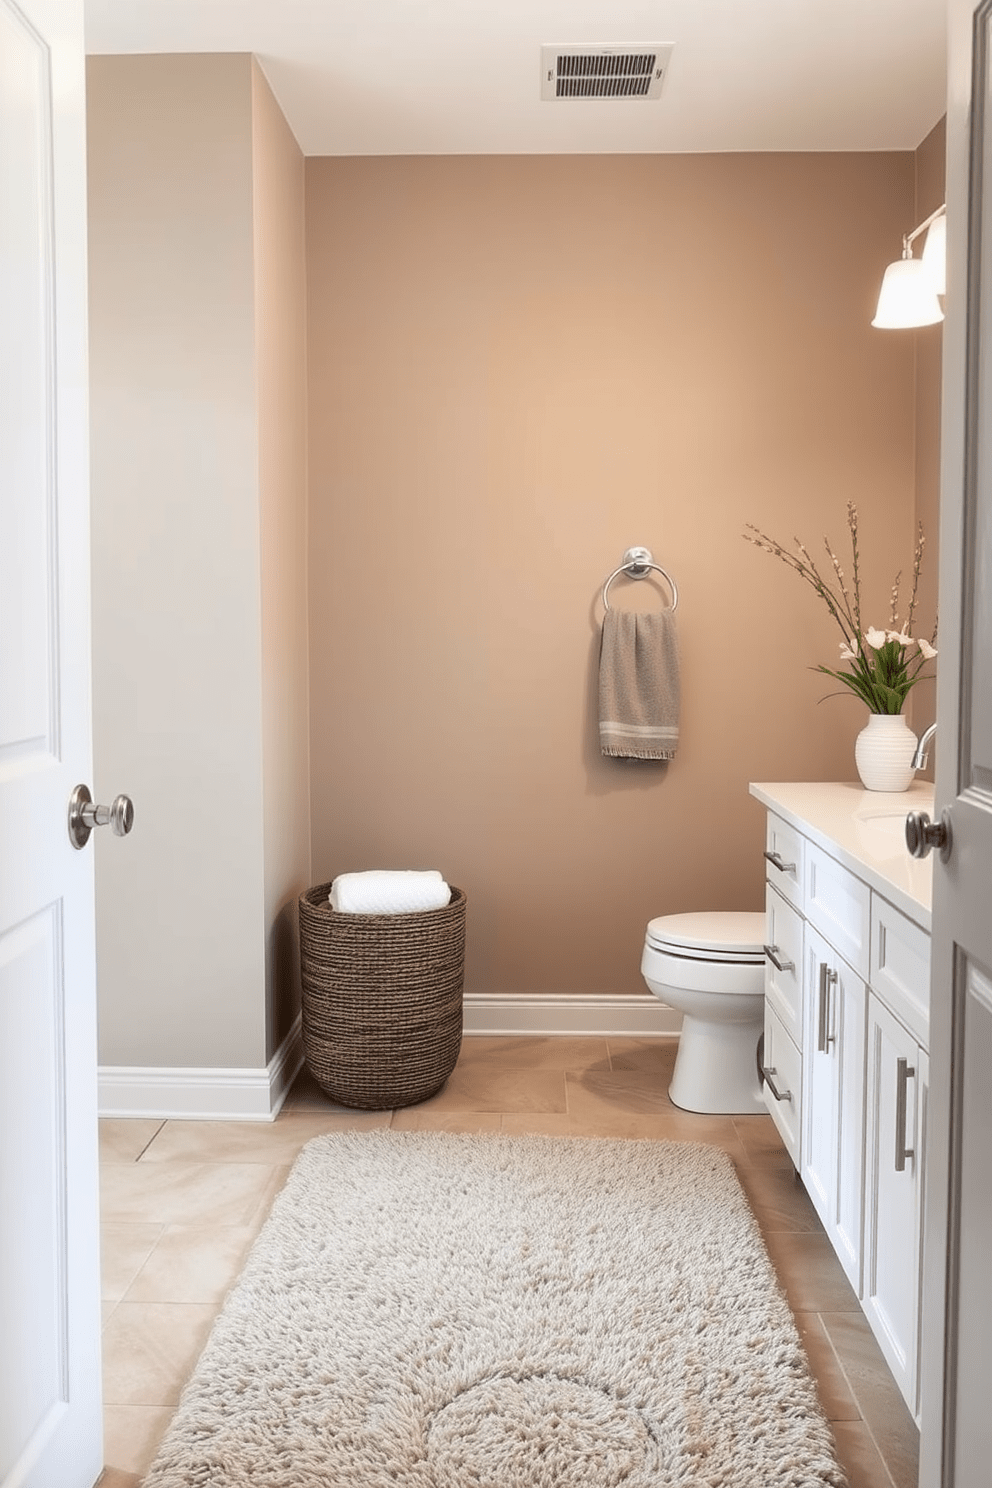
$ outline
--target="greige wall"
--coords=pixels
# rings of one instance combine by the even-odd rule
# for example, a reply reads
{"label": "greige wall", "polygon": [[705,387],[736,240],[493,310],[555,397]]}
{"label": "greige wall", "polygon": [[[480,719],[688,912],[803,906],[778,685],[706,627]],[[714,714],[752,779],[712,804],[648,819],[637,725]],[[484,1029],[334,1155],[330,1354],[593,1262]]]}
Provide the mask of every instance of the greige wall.
{"label": "greige wall", "polygon": [[[371,866],[436,866],[469,893],[468,991],[637,992],[644,924],[650,916],[701,907],[761,908],[763,811],[747,796],[749,779],[853,778],[852,742],[865,717],[810,668],[836,660],[839,636],[813,594],[780,564],[741,541],[745,521],[816,548],[827,531],[846,557],[845,501],[860,506],[866,617],[886,615],[893,571],[910,562],[914,503],[914,344],[869,327],[880,278],[914,211],[915,160],[907,155],[315,159],[307,160],[310,438],[311,741],[314,878]],[[669,767],[602,760],[596,747],[596,673],[601,585],[630,543],[646,543],[679,582],[684,695],[679,756]],[[610,595],[618,605],[659,604],[658,594],[618,581]]]}
{"label": "greige wall", "polygon": [[258,490],[260,535],[263,810],[267,1004],[266,1059],[273,1054],[290,1029],[299,1009],[298,896],[311,882],[310,837],[307,574],[306,333],[304,159],[261,70],[251,62],[255,353],[258,421]]}
{"label": "greige wall", "polygon": [[[303,595],[304,427],[301,411],[302,311],[302,172],[248,56],[92,57],[88,66],[95,782],[100,799],[126,789],[135,800],[136,825],[128,841],[96,840],[100,1058],[103,1065],[259,1068],[292,1016],[296,993],[285,975],[280,907],[309,873],[304,779],[306,774]],[[286,215],[278,227],[257,221],[259,208]],[[287,699],[294,717],[279,727],[274,720]],[[284,806],[292,816],[283,828],[273,826]]]}

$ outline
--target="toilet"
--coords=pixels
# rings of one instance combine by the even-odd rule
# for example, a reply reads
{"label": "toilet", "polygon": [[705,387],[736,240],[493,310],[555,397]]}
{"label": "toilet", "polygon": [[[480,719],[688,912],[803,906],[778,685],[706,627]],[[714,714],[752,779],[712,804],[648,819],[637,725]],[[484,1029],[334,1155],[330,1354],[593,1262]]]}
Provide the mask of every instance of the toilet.
{"label": "toilet", "polygon": [[683,1015],[682,1031],[669,1094],[674,1104],[687,1111],[720,1114],[745,1114],[765,1112],[756,1051],[764,1028],[764,913],[712,912],[662,916],[649,921],[640,970],[653,994]]}

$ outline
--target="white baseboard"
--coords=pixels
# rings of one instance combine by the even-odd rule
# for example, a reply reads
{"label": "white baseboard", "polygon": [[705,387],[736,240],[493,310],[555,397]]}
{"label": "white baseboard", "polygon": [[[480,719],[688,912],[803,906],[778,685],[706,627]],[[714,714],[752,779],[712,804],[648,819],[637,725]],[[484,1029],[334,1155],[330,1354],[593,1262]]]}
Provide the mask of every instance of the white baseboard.
{"label": "white baseboard", "polygon": [[506,994],[469,994],[464,997],[463,1029],[466,1034],[501,1036],[629,1036],[644,1037],[677,1035],[681,1027],[681,1015],[652,995]]}
{"label": "white baseboard", "polygon": [[98,1113],[103,1117],[146,1117],[158,1119],[188,1119],[273,1121],[303,1061],[300,1016],[266,1067],[257,1069],[209,1068],[129,1067],[101,1066],[98,1071]]}
{"label": "white baseboard", "polygon": [[[139,1067],[101,1066],[98,1072],[99,1113],[103,1117],[144,1117],[157,1119],[273,1121],[303,1061],[301,1024],[299,1016],[269,1064],[260,1069]],[[465,994],[463,1026],[465,1034],[497,1036],[673,1036],[678,1034],[682,1016],[651,995],[493,994]]]}

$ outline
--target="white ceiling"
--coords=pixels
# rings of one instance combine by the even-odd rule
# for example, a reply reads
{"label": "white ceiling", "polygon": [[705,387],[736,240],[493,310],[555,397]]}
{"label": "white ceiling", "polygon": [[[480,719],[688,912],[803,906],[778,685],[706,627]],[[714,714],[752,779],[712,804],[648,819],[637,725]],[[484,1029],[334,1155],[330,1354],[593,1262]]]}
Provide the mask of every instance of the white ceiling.
{"label": "white ceiling", "polygon": [[[87,51],[94,53],[229,51],[255,53],[304,152],[309,155],[562,153],[887,150],[915,148],[945,111],[945,0],[85,0]],[[672,62],[659,100],[541,103],[539,93],[541,43],[600,45],[675,43]]]}

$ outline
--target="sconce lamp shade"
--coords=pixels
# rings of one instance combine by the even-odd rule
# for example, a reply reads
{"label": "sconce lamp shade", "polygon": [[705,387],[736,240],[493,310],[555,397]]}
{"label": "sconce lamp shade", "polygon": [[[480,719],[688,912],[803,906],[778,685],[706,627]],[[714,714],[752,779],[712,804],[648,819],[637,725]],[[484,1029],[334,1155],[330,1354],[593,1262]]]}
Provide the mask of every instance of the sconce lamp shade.
{"label": "sconce lamp shade", "polygon": [[943,295],[946,291],[946,234],[947,220],[945,214],[935,218],[928,229],[922,253],[921,260],[929,275],[936,294]]}
{"label": "sconce lamp shade", "polygon": [[907,255],[886,268],[872,325],[878,328],[908,328],[936,324],[944,319],[944,313],[939,303],[933,280],[922,260]]}

